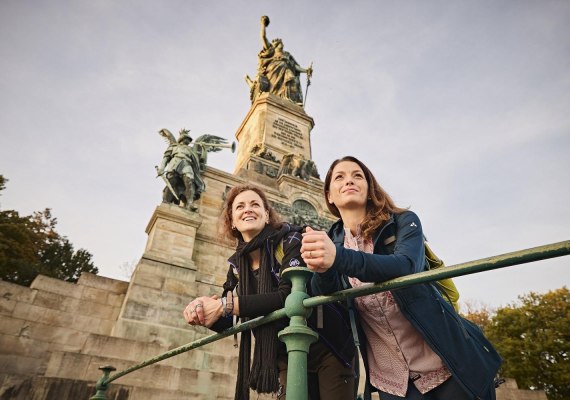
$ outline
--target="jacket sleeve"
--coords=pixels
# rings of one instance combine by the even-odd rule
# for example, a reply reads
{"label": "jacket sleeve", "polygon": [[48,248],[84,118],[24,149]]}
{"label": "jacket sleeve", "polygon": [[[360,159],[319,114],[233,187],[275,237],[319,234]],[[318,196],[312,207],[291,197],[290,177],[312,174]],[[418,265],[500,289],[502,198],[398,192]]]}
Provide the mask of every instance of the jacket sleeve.
{"label": "jacket sleeve", "polygon": [[[336,275],[344,275],[357,278],[363,282],[380,282],[423,271],[425,262],[422,227],[419,219],[416,214],[407,210],[396,218],[397,232],[394,253],[389,255],[372,254],[348,249],[337,245],[337,251],[335,260],[328,272],[321,274],[321,280],[329,281],[329,285],[341,278],[335,278],[332,271],[336,271]],[[326,287],[330,290],[330,286]]]}
{"label": "jacket sleeve", "polygon": [[240,316],[249,317],[256,317],[266,315],[284,307],[285,300],[291,291],[291,285],[290,281],[281,277],[282,271],[290,266],[306,266],[300,254],[301,243],[302,235],[298,232],[290,232],[283,240],[284,257],[281,261],[278,279],[279,281],[277,291],[271,293],[240,296],[239,300],[240,312]]}
{"label": "jacket sleeve", "polygon": [[342,279],[341,275],[337,269],[330,268],[329,270],[323,273],[313,273],[311,281],[311,288],[313,296],[329,294],[344,289],[341,279]]}
{"label": "jacket sleeve", "polygon": [[223,331],[233,326],[233,318],[231,317],[221,317],[209,328],[212,330],[218,333]]}

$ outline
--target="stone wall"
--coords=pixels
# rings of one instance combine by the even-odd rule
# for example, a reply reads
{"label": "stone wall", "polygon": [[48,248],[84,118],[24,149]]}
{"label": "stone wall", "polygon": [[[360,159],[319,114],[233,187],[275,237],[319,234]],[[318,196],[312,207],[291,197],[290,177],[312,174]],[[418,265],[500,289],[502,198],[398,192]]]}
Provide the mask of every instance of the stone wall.
{"label": "stone wall", "polygon": [[0,281],[0,313],[3,321],[0,327],[0,364],[3,373],[26,374],[40,374],[46,371],[50,354],[54,352],[76,352],[81,350],[90,334],[106,335],[110,333],[121,308],[127,287],[127,283],[84,273],[77,285],[39,275],[29,288]]}
{"label": "stone wall", "polygon": [[515,380],[513,379],[507,379],[505,383],[500,386],[497,390],[497,400],[548,400],[545,392],[541,390],[527,390],[519,389]]}
{"label": "stone wall", "polygon": [[[0,281],[0,399],[87,399],[95,393],[94,385],[101,376],[100,366],[110,364],[120,370],[167,351],[172,348],[161,343],[161,332],[157,329],[156,340],[147,341],[111,336],[128,291],[129,283],[84,273],[76,285],[39,275],[29,288]],[[118,384],[112,383],[108,399],[180,399],[184,398],[219,399],[233,399],[233,385],[230,381],[234,373],[237,351],[233,357],[227,348],[233,349],[233,343],[226,339],[226,345],[211,345],[180,355],[120,378]],[[179,342],[186,342],[187,337],[180,335]],[[161,327],[161,321],[155,321],[154,326]],[[143,322],[141,328],[148,328]],[[202,336],[208,333],[203,329]]]}

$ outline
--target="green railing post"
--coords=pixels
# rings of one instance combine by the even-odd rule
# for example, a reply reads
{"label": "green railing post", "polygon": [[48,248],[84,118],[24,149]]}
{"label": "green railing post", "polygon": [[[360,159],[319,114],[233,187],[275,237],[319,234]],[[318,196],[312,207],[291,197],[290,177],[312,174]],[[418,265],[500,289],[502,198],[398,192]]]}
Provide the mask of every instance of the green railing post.
{"label": "green railing post", "polygon": [[290,319],[290,325],[278,333],[279,339],[285,343],[287,348],[288,358],[286,398],[297,400],[308,400],[307,359],[310,345],[318,339],[318,334],[307,326],[306,318],[310,315],[311,309],[305,308],[302,302],[310,296],[306,292],[306,283],[313,273],[306,268],[300,267],[287,268],[283,272],[283,277],[292,281],[292,290],[285,302],[285,308],[286,314]]}
{"label": "green railing post", "polygon": [[103,366],[98,369],[103,370],[103,377],[100,378],[96,385],[96,389],[97,391],[95,395],[90,398],[90,400],[107,400],[105,393],[108,387],[109,382],[108,381],[110,373],[111,372],[116,370],[116,368],[112,366]]}

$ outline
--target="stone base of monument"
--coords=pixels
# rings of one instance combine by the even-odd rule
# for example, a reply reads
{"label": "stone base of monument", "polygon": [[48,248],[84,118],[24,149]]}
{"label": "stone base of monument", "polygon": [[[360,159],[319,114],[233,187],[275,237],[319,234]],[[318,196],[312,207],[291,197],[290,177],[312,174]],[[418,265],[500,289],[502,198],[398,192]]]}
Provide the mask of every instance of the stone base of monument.
{"label": "stone base of monument", "polygon": [[[167,349],[176,347],[213,333],[205,327],[189,327],[181,315],[185,307],[194,297],[219,294],[220,288],[197,279],[197,272],[193,257],[195,246],[196,232],[202,221],[199,215],[177,206],[163,203],[156,208],[147,227],[148,239],[146,249],[131,278],[120,313],[111,333],[114,337],[131,339],[142,342],[157,344]],[[234,349],[232,341],[228,339],[215,345],[215,352],[220,355],[231,354]],[[199,349],[193,353],[198,354],[203,351]]]}
{"label": "stone base of monument", "polygon": [[302,107],[269,93],[263,93],[256,99],[236,133],[236,138],[239,143],[234,173],[239,176],[241,170],[248,169],[248,163],[253,153],[262,146],[267,158],[273,157],[278,165],[285,155],[291,153],[299,155],[308,160],[311,158],[310,134],[314,124],[314,120],[306,114]]}
{"label": "stone base of monument", "polygon": [[174,204],[161,203],[155,210],[147,226],[146,231],[148,238],[146,247],[143,255],[143,259],[153,260],[175,266],[194,270],[196,269],[192,260],[196,232],[202,223],[202,219],[198,213],[189,211]]}

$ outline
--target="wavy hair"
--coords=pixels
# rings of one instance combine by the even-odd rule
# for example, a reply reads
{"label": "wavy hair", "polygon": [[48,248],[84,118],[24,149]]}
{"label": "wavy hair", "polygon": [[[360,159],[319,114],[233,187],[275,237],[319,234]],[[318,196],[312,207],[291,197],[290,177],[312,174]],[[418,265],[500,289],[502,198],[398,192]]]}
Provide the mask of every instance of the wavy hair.
{"label": "wavy hair", "polygon": [[232,239],[243,240],[241,233],[236,229],[232,229],[232,222],[233,212],[232,207],[236,197],[240,194],[246,191],[252,191],[259,195],[265,209],[269,214],[269,225],[275,228],[279,228],[282,224],[282,221],[276,211],[271,207],[263,190],[253,185],[239,185],[234,187],[227,193],[220,218],[220,232],[221,236],[227,239]]}
{"label": "wavy hair", "polygon": [[332,214],[341,219],[340,210],[333,204],[327,201],[332,177],[332,173],[334,169],[339,163],[347,161],[355,163],[359,165],[363,172],[368,185],[368,198],[366,206],[366,215],[361,225],[361,232],[364,237],[372,237],[373,233],[377,229],[390,219],[392,214],[399,214],[407,210],[406,209],[397,207],[392,199],[384,189],[380,185],[372,173],[366,165],[356,158],[352,156],[346,156],[333,161],[327,172],[324,184],[324,194],[327,207]]}

